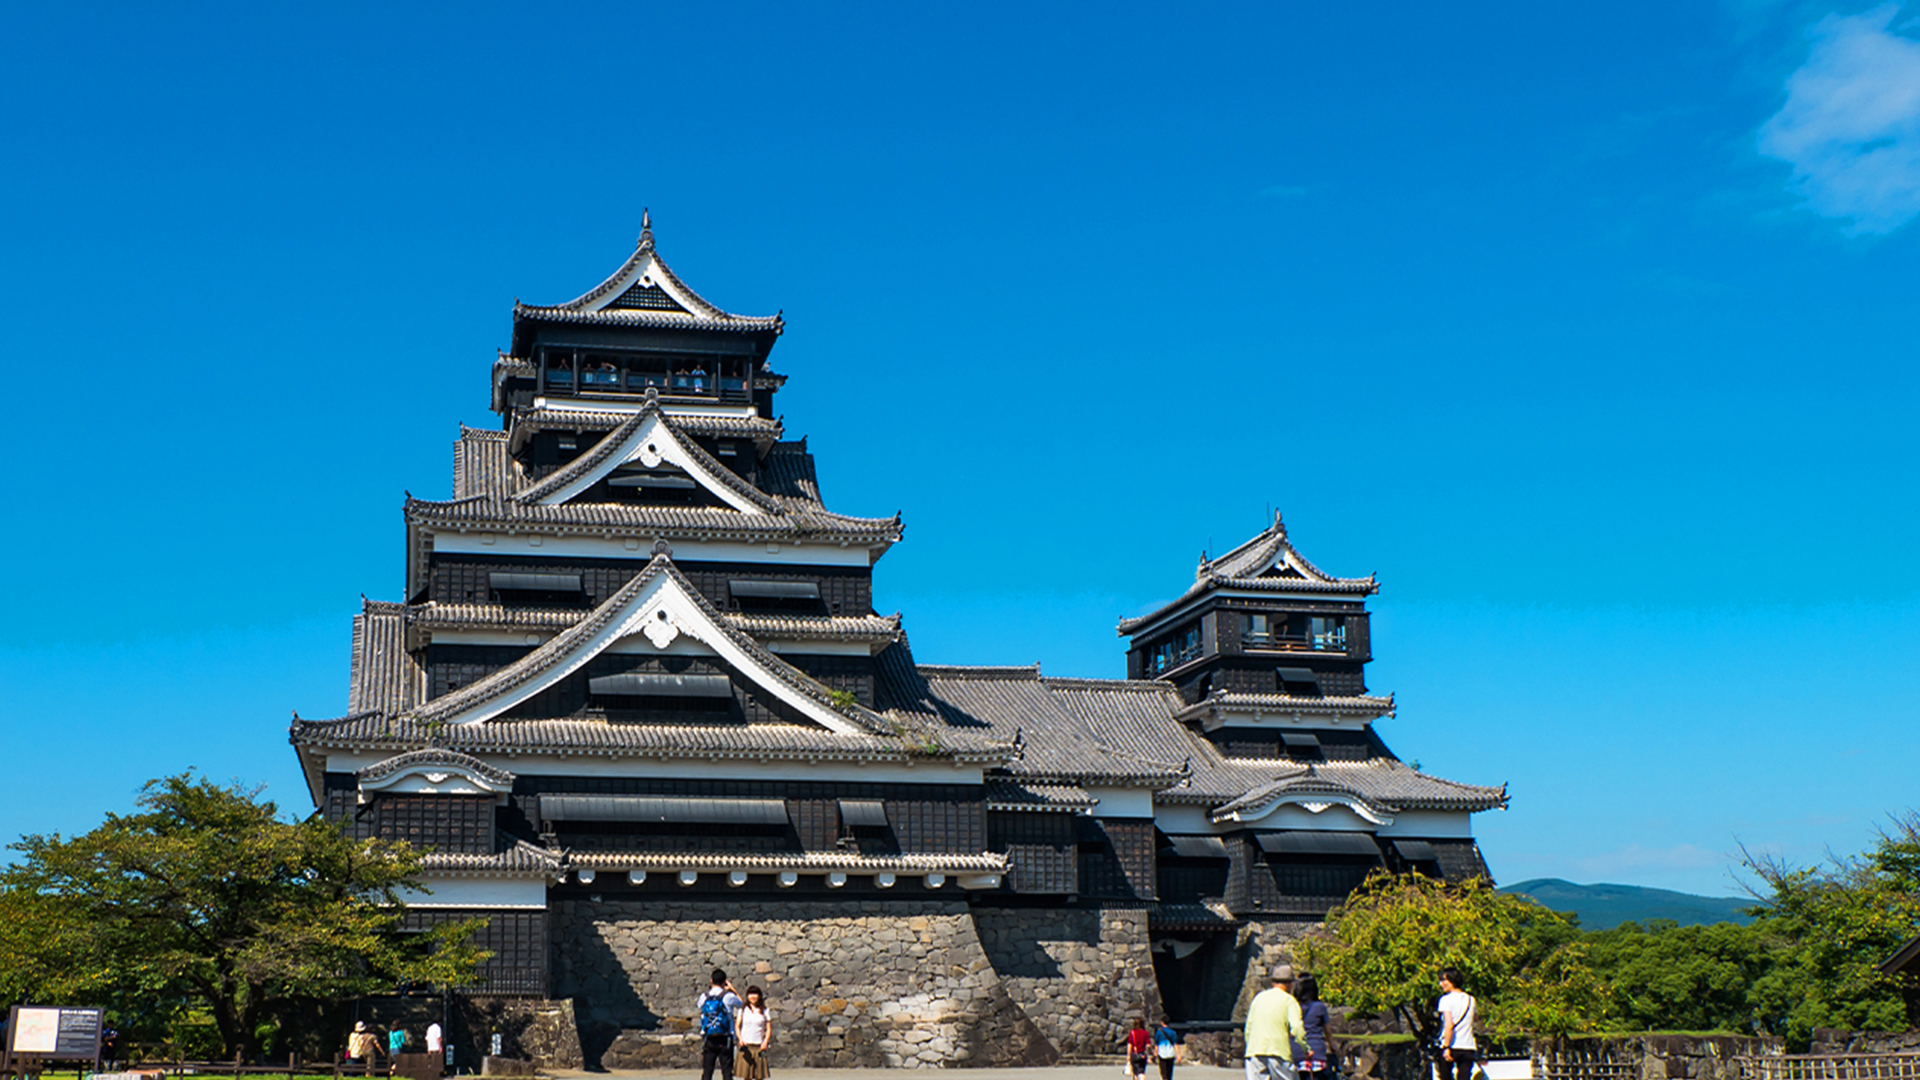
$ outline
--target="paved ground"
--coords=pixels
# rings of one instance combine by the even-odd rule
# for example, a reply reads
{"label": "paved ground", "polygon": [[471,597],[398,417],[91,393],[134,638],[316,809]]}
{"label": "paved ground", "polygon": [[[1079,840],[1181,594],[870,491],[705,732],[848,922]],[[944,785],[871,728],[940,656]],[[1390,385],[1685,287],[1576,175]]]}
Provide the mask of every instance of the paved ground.
{"label": "paved ground", "polygon": [[[1125,1080],[1126,1067],[1114,1065],[1057,1065],[1051,1068],[957,1068],[949,1073],[956,1080]],[[852,1080],[866,1076],[896,1076],[902,1080],[936,1074],[931,1068],[775,1068],[771,1080]],[[699,1080],[699,1068],[635,1068],[626,1072],[552,1072],[564,1080],[629,1080]],[[1203,1065],[1182,1065],[1173,1071],[1173,1080],[1246,1080],[1246,1071],[1241,1068],[1214,1068]],[[1160,1080],[1160,1070],[1151,1067],[1146,1073],[1153,1080]]]}

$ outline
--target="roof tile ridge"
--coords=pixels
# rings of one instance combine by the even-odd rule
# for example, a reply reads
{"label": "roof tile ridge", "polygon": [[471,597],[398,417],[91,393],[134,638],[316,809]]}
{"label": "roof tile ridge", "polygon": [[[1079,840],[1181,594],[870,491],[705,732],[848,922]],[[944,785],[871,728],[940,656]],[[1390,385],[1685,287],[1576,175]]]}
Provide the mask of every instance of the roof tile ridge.
{"label": "roof tile ridge", "polygon": [[1178,687],[1158,680],[1072,676],[1047,676],[1042,679],[1048,686],[1066,689],[1098,689],[1162,695],[1178,695]]}
{"label": "roof tile ridge", "polygon": [[1275,523],[1223,554],[1217,557],[1203,559],[1201,566],[1205,570],[1238,557],[1256,546],[1269,541],[1278,540],[1281,545],[1288,546],[1285,529],[1277,515]]}
{"label": "roof tile ridge", "polygon": [[650,394],[642,408],[603,436],[589,451],[555,472],[511,496],[512,501],[523,506],[533,505],[542,497],[565,486],[594,468],[610,456],[636,431],[647,416],[658,411],[658,399]]}
{"label": "roof tile ridge", "polygon": [[1128,636],[1132,631],[1150,623],[1206,591],[1212,580],[1204,577],[1197,579],[1177,597],[1155,607],[1147,613],[1139,616],[1122,616],[1118,621],[1116,629],[1119,636]]}
{"label": "roof tile ridge", "polygon": [[751,485],[731,469],[705,450],[696,440],[682,434],[675,417],[658,408],[659,422],[668,429],[686,452],[718,479],[720,483],[756,505],[765,512],[778,513],[786,509],[777,498]]}
{"label": "roof tile ridge", "polygon": [[827,509],[822,502],[801,496],[771,495],[762,492],[763,497],[777,501],[790,512],[797,509],[806,516],[852,524],[890,526],[899,527],[903,515],[898,511],[890,517],[868,517],[852,515]]}
{"label": "roof tile ridge", "polygon": [[752,316],[738,316],[725,311],[708,301],[679,278],[660,254],[655,249],[652,256],[657,276],[665,279],[697,307],[703,310],[692,314],[703,314],[710,319],[721,320],[732,320],[744,318],[757,318]]}
{"label": "roof tile ridge", "polygon": [[633,252],[628,255],[614,272],[587,292],[565,303],[554,305],[525,305],[516,299],[515,308],[516,317],[524,310],[585,311],[588,304],[611,292],[616,285],[627,277],[630,271],[644,259],[650,257],[658,261],[651,230],[648,224],[643,224],[643,230]]}
{"label": "roof tile ridge", "polygon": [[1355,586],[1363,584],[1368,584],[1377,587],[1377,574],[1370,574],[1365,577],[1348,578],[1331,575],[1322,570],[1304,556],[1285,537],[1283,532],[1281,540],[1284,550],[1297,560],[1300,568],[1319,578],[1323,583]]}
{"label": "roof tile ridge", "polygon": [[589,613],[587,617],[517,660],[464,687],[418,705],[407,714],[410,719],[431,723],[479,704],[536,676],[564,657],[582,640],[598,633],[620,608],[626,604],[659,573],[665,556],[656,554],[638,574]]}
{"label": "roof tile ridge", "polygon": [[1030,679],[1038,682],[1041,677],[1041,665],[1037,662],[1031,665],[969,665],[916,663],[915,668],[926,678],[930,672],[936,677],[945,678],[989,680]]}
{"label": "roof tile ridge", "polygon": [[442,500],[423,499],[408,493],[403,504],[404,510],[410,511],[417,507],[449,507],[488,502],[505,502],[503,498],[496,494],[483,492],[471,495]]}
{"label": "roof tile ridge", "polygon": [[503,783],[511,782],[515,775],[509,771],[493,766],[478,758],[464,752],[442,746],[428,746],[404,751],[357,770],[356,775],[364,779],[377,779],[414,764],[441,763],[456,764],[472,770],[488,779]]}

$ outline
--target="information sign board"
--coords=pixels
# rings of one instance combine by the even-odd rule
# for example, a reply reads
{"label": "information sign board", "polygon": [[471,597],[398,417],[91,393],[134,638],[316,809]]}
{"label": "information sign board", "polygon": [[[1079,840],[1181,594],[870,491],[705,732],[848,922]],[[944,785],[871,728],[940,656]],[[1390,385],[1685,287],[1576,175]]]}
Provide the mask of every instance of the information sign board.
{"label": "information sign board", "polygon": [[103,1012],[96,1008],[17,1006],[12,1011],[7,1049],[10,1055],[29,1055],[57,1059],[90,1061],[98,1059],[103,1028]]}

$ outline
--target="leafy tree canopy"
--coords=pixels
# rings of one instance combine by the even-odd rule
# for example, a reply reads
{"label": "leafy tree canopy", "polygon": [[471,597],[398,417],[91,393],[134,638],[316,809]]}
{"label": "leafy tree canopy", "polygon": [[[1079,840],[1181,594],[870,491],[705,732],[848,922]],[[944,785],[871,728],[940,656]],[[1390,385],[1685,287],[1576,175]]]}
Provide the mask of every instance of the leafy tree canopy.
{"label": "leafy tree canopy", "polygon": [[280,820],[275,806],[251,792],[182,774],[146,784],[135,815],[109,815],[102,825],[80,837],[28,836],[12,846],[22,857],[0,874],[0,993],[45,1001],[108,1004],[125,1013],[199,1007],[212,1017],[228,1054],[250,1042],[256,1029],[307,1003],[392,991],[399,983],[465,985],[488,954],[467,943],[479,920],[449,924],[418,933],[403,932],[405,893],[418,882],[420,855],[404,843],[351,839],[340,826],[315,817],[294,824]]}
{"label": "leafy tree canopy", "polygon": [[1761,1023],[1796,1047],[1804,1046],[1813,1028],[1828,1027],[1852,1030],[1901,1030],[1907,1025],[1905,996],[1916,989],[1910,981],[1882,973],[1878,966],[1912,938],[1920,924],[1920,820],[1909,814],[1884,832],[1872,850],[1860,856],[1835,859],[1823,867],[1795,868],[1776,861],[1749,857],[1747,864],[1771,890],[1753,926],[1768,955],[1767,971],[1756,980],[1750,996]]}
{"label": "leafy tree canopy", "polygon": [[1670,920],[1653,920],[1643,925],[1631,922],[1587,935],[1589,959],[1611,989],[1614,1015],[1625,1030],[1752,1031],[1764,1026],[1750,998],[1752,988],[1769,969],[1770,956],[1759,931],[1732,923],[1680,926]]}
{"label": "leafy tree canopy", "polygon": [[1315,970],[1326,997],[1370,1012],[1393,1012],[1429,1046],[1440,1032],[1433,1004],[1438,995],[1437,972],[1444,967],[1457,967],[1480,1003],[1483,1023],[1493,1032],[1559,1035],[1593,1029],[1606,1013],[1606,989],[1592,971],[1573,921],[1523,898],[1498,893],[1482,878],[1454,885],[1418,875],[1392,876],[1380,871],[1327,919],[1329,935],[1304,942],[1302,959]]}

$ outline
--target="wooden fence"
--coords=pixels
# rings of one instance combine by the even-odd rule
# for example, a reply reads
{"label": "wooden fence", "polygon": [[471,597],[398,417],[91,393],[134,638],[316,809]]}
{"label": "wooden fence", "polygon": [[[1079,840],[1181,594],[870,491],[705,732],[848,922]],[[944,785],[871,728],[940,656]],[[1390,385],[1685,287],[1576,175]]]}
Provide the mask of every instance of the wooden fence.
{"label": "wooden fence", "polygon": [[1892,1053],[1888,1054],[1814,1054],[1740,1057],[1737,1061],[1743,1080],[1920,1080],[1920,1053]]}

